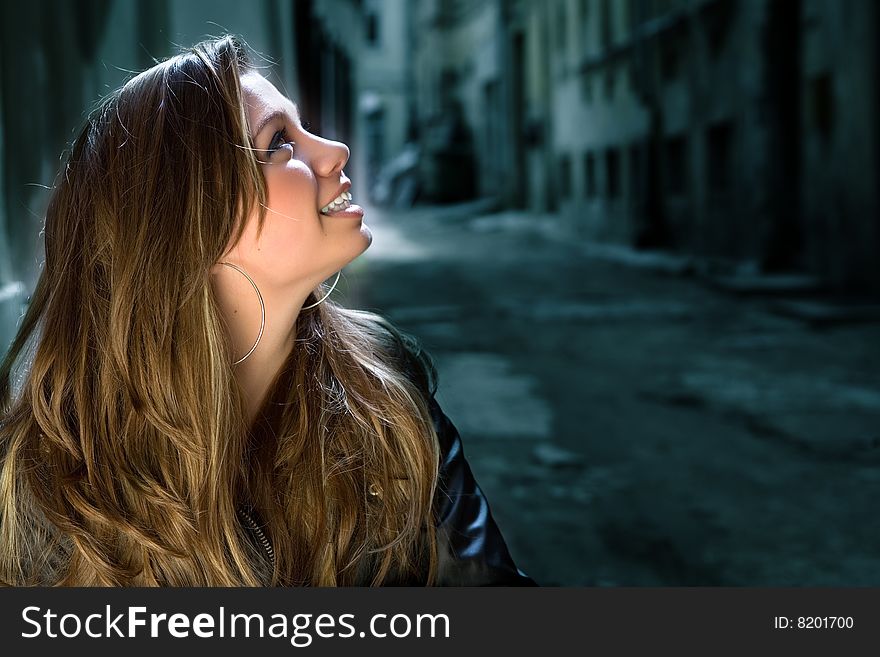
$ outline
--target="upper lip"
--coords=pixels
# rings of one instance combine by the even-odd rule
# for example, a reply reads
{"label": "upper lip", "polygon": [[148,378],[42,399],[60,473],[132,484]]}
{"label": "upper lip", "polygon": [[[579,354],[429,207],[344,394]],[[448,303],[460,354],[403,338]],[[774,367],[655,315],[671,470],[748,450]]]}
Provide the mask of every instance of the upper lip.
{"label": "upper lip", "polygon": [[351,188],[351,184],[350,180],[346,180],[332,197],[327,200],[324,204],[320,205],[319,210],[324,208],[343,193],[347,191]]}

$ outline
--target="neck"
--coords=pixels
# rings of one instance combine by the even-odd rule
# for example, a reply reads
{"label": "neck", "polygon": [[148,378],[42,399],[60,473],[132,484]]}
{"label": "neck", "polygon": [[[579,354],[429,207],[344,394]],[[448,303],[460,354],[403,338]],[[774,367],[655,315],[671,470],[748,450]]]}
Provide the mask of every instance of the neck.
{"label": "neck", "polygon": [[302,307],[309,295],[324,278],[299,281],[298,286],[274,286],[258,274],[249,273],[260,291],[259,297],[245,276],[230,267],[215,265],[214,288],[219,307],[230,333],[234,359],[240,359],[251,350],[260,334],[262,313],[259,299],[261,295],[265,309],[265,326],[256,347],[241,363],[234,366],[234,374],[245,401],[248,426],[252,425],[264,402],[270,387],[295,345],[296,325]]}
{"label": "neck", "polygon": [[[265,305],[265,323],[261,337],[255,349],[240,363],[234,366],[234,374],[244,397],[246,408],[248,425],[252,424],[264,402],[270,386],[294,347],[297,320],[308,291],[295,292],[273,288],[256,280]],[[220,308],[229,329],[233,347],[234,358],[239,359],[250,351],[260,334],[262,312],[258,297],[251,286],[241,274],[231,271],[218,273],[224,277],[215,288]]]}
{"label": "neck", "polygon": [[[292,350],[296,333],[295,326],[299,311],[274,313],[270,321],[270,304],[266,301],[266,328],[256,350],[242,362],[235,366],[235,376],[245,399],[248,426],[252,424],[265,400],[269,387]],[[251,338],[251,342],[239,352],[238,358],[249,350],[258,333],[258,329]],[[283,331],[276,327],[291,327],[289,331]],[[275,326],[276,331],[270,331],[269,326]]]}

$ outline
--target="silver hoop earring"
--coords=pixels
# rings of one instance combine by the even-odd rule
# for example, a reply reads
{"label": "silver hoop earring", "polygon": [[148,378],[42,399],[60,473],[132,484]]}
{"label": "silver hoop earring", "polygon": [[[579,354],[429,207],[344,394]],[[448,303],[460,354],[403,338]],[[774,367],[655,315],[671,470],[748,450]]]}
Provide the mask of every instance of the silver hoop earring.
{"label": "silver hoop earring", "polygon": [[318,301],[314,303],[307,306],[303,306],[302,310],[313,308],[317,306],[321,303],[328,298],[335,288],[338,282],[341,275],[341,269],[337,274],[333,284],[328,292]]}
{"label": "silver hoop earring", "polygon": [[228,262],[221,262],[220,264],[227,266],[236,270],[242,274],[250,283],[256,292],[260,302],[261,310],[261,324],[258,336],[255,342],[248,352],[241,358],[232,364],[237,365],[241,363],[253,353],[260,341],[264,332],[266,315],[265,310],[265,306],[263,298],[257,286],[253,280],[243,269],[238,266]]}

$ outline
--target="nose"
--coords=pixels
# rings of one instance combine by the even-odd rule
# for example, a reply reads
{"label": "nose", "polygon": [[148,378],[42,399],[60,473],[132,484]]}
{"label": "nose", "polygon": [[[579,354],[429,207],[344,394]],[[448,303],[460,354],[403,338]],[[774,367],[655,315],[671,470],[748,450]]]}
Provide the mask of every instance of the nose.
{"label": "nose", "polygon": [[316,174],[321,177],[339,176],[350,157],[350,151],[347,145],[341,142],[328,139],[318,136],[314,136],[315,140],[313,148],[312,167]]}

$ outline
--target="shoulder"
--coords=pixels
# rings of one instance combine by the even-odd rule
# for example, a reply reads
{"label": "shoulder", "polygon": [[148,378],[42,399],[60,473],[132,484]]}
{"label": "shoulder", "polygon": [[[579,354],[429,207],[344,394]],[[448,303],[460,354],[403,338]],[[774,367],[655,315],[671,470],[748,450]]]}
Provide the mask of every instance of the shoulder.
{"label": "shoulder", "polygon": [[445,586],[535,586],[536,582],[517,567],[511,556],[505,540],[495,520],[488,501],[472,471],[458,430],[432,395],[429,400],[429,408],[437,435],[441,454],[435,498],[436,520],[440,552],[440,567],[437,584]]}
{"label": "shoulder", "polygon": [[440,451],[438,478],[434,502],[440,549],[440,568],[437,584],[448,586],[503,585],[514,586],[534,586],[535,582],[515,566],[485,497],[470,468],[459,431],[437,401],[438,376],[431,356],[416,337],[401,330],[383,318],[376,316],[382,328],[383,349],[394,362],[395,366],[409,378],[423,394],[438,440]]}
{"label": "shoulder", "polygon": [[358,348],[366,348],[373,352],[372,357],[381,359],[383,363],[405,376],[409,380],[424,394],[426,401],[437,391],[437,373],[432,358],[422,345],[419,339],[394,325],[390,320],[375,312],[337,307],[336,315],[337,329],[355,337]]}

